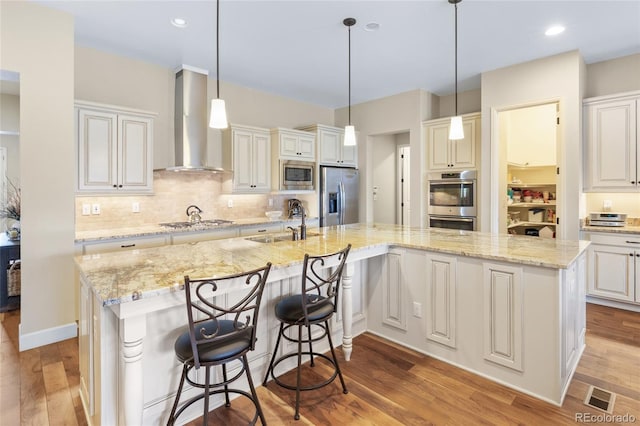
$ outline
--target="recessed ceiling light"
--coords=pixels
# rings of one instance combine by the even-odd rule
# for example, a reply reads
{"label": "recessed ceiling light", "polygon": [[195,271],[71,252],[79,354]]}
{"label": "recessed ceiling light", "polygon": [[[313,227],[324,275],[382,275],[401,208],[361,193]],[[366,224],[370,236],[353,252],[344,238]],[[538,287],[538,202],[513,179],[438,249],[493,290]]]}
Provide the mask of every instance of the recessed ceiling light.
{"label": "recessed ceiling light", "polygon": [[554,36],[559,34],[565,31],[565,27],[561,26],[557,25],[559,26],[553,26],[547,29],[545,33],[546,36]]}
{"label": "recessed ceiling light", "polygon": [[182,18],[173,18],[171,21],[172,25],[179,28],[184,28],[188,26],[186,19]]}
{"label": "recessed ceiling light", "polygon": [[376,22],[372,21],[372,22],[367,23],[364,27],[365,30],[371,32],[376,31],[380,28],[380,24]]}

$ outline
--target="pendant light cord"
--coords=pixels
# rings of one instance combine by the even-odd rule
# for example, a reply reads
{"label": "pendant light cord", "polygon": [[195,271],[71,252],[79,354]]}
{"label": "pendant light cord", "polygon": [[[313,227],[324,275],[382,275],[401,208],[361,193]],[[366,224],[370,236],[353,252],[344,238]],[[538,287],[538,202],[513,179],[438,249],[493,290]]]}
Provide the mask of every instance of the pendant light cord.
{"label": "pendant light cord", "polygon": [[458,66],[458,51],[457,53],[458,47],[458,6],[456,2],[455,7],[455,68],[455,116],[459,115],[458,114],[458,70],[457,72]]}
{"label": "pendant light cord", "polygon": [[348,120],[350,126],[351,124],[351,25],[348,28]]}
{"label": "pendant light cord", "polygon": [[220,99],[220,83],[219,62],[219,11],[220,9],[219,0],[217,0],[216,3],[216,81],[217,99]]}

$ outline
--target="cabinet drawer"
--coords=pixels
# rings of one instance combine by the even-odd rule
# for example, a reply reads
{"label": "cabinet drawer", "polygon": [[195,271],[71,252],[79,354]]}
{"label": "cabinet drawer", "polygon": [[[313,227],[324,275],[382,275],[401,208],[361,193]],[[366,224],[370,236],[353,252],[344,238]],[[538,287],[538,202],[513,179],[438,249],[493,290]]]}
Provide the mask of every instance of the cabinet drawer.
{"label": "cabinet drawer", "polygon": [[240,236],[246,236],[260,234],[268,233],[281,232],[283,228],[281,224],[265,224],[263,225],[240,228],[239,233]]}
{"label": "cabinet drawer", "polygon": [[157,247],[167,244],[167,237],[163,236],[158,236],[146,238],[126,239],[110,240],[105,242],[93,243],[88,243],[84,245],[83,254],[91,254],[108,252],[112,251],[140,249],[146,248]]}
{"label": "cabinet drawer", "polygon": [[618,234],[596,233],[587,234],[590,241],[597,244],[615,245],[619,246],[632,247],[630,248],[636,247],[640,250],[640,235],[632,234]]}
{"label": "cabinet drawer", "polygon": [[237,229],[223,229],[213,231],[197,232],[172,235],[172,244],[192,243],[211,240],[216,240],[220,239],[233,238],[237,237]]}

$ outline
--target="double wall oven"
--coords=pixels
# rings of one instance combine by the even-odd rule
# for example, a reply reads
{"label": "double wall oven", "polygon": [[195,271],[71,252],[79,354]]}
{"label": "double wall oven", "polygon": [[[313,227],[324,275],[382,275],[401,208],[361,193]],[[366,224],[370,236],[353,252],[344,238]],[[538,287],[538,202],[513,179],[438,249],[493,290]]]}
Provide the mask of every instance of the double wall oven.
{"label": "double wall oven", "polygon": [[477,203],[477,177],[475,169],[468,171],[433,173],[429,174],[428,179],[429,202],[428,207],[428,221],[429,227],[445,228],[476,231]]}

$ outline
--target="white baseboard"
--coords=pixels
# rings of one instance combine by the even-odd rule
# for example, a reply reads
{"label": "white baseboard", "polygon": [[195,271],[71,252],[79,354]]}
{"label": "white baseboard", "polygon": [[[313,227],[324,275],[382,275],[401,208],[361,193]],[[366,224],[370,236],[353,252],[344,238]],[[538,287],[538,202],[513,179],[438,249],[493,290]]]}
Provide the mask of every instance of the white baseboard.
{"label": "white baseboard", "polygon": [[19,324],[19,350],[24,351],[68,339],[73,338],[77,336],[77,326],[76,322],[71,323],[59,326],[30,333],[22,333],[21,324]]}

